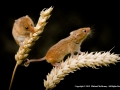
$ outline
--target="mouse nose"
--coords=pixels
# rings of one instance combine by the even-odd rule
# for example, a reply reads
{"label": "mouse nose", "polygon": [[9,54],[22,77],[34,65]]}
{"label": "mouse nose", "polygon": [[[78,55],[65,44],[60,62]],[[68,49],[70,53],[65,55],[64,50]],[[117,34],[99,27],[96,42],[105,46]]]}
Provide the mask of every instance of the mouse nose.
{"label": "mouse nose", "polygon": [[86,32],[90,32],[90,27],[89,27],[85,29],[88,31]]}
{"label": "mouse nose", "polygon": [[32,29],[31,27],[30,32],[34,33],[35,31],[33,27]]}

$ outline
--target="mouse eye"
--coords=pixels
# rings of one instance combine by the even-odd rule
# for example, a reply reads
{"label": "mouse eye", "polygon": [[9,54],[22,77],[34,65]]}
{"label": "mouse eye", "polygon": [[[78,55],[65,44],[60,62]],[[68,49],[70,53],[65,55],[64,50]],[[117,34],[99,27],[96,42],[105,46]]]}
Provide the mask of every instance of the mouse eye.
{"label": "mouse eye", "polygon": [[26,30],[28,30],[28,27],[25,27]]}
{"label": "mouse eye", "polygon": [[88,31],[84,30],[82,31],[86,32]]}

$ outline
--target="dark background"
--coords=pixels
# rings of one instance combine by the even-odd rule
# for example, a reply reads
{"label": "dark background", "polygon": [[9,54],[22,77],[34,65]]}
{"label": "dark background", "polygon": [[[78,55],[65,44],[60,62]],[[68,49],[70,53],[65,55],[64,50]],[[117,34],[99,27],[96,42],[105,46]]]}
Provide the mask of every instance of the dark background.
{"label": "dark background", "polygon": [[[119,7],[119,3],[114,0],[108,1],[109,2],[94,0],[82,0],[60,1],[62,0],[55,1],[51,1],[43,0],[45,1],[38,0],[40,1],[32,0],[25,0],[23,1],[19,0],[13,1],[11,0],[11,2],[4,1],[0,3],[0,40],[1,44],[0,51],[0,82],[1,82],[0,86],[0,90],[8,90],[9,85],[13,69],[16,63],[14,57],[19,47],[18,46],[15,42],[11,34],[14,21],[16,19],[23,16],[28,15],[32,18],[35,23],[36,24],[39,17],[39,14],[42,9],[51,7],[52,5],[54,8],[52,14],[49,20],[48,19],[48,23],[44,29],[44,31],[41,35],[40,39],[37,41],[29,55],[29,58],[40,58],[44,56],[49,48],[60,40],[68,36],[70,32],[76,29],[84,27],[92,27],[92,37],[88,37],[83,43],[81,46],[81,51],[86,51],[90,52],[95,51],[109,51],[112,47],[116,46],[115,47],[111,52],[113,52],[117,54],[120,54],[120,47],[119,40],[120,36],[119,31],[120,30],[119,25]],[[101,69],[83,68],[81,69],[72,74],[70,74],[56,86],[55,90],[67,88],[79,89],[81,88],[76,88],[75,85],[79,86],[82,85],[120,85],[120,77],[119,79],[120,74],[119,73],[120,63],[118,63],[115,65],[110,64],[110,67],[105,67],[104,65]],[[11,90],[45,90],[43,83],[43,79],[46,79],[46,75],[51,71],[52,67],[53,66],[45,61],[41,61],[43,62],[35,63],[31,63],[29,67],[27,67],[19,66],[15,75],[13,83],[12,88]]]}

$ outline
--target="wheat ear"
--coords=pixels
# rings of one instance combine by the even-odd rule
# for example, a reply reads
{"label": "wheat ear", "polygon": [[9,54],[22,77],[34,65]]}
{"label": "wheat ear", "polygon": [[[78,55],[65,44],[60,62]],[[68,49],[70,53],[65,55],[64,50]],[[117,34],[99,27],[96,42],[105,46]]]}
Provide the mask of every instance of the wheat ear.
{"label": "wheat ear", "polygon": [[51,72],[47,75],[47,80],[44,80],[44,85],[46,88],[46,90],[54,88],[56,85],[57,84],[62,80],[64,79],[64,77],[70,73],[72,73],[77,70],[83,67],[89,67],[96,68],[96,66],[108,66],[110,64],[114,64],[120,60],[120,58],[118,54],[116,54],[108,52],[99,52],[93,53],[95,52],[87,53],[87,52],[85,53],[80,55],[76,55],[73,59],[73,57],[69,57],[65,62],[61,62],[60,65],[60,67],[58,68],[54,67]]}
{"label": "wheat ear", "polygon": [[30,38],[26,38],[25,41],[24,41],[22,46],[20,46],[20,47],[16,55],[15,54],[15,59],[19,65],[26,59],[31,49],[30,49],[35,43],[39,38],[39,36],[43,31],[44,28],[47,23],[46,21],[49,19],[50,15],[50,14],[53,9],[51,6],[50,8],[46,9],[44,9],[41,11],[39,19],[37,25],[33,28],[35,29],[35,33],[34,34],[30,34]]}

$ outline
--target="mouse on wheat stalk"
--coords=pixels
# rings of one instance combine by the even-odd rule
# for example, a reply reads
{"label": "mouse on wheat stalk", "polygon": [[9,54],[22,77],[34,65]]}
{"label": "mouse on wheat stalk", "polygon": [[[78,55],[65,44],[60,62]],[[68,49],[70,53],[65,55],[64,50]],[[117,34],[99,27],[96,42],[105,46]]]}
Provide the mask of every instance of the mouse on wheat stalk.
{"label": "mouse on wheat stalk", "polygon": [[56,44],[51,47],[43,58],[37,59],[33,59],[27,60],[27,62],[25,64],[26,66],[29,65],[30,62],[37,62],[45,60],[47,60],[47,62],[52,64],[53,66],[57,66],[57,67],[59,66],[59,62],[64,59],[65,56],[70,53],[73,57],[75,52],[76,52],[80,54],[81,53],[80,48],[81,43],[82,45],[83,40],[85,40],[85,39],[90,33],[91,32],[90,27],[85,27],[87,28],[82,28],[75,30],[70,33],[70,34],[71,35],[66,38],[61,40]]}
{"label": "mouse on wheat stalk", "polygon": [[19,46],[21,46],[25,39],[26,38],[30,37],[30,33],[34,33],[34,24],[31,18],[27,15],[25,16],[24,16],[16,20],[15,21],[14,26],[13,24],[12,34],[16,42]]}
{"label": "mouse on wheat stalk", "polygon": [[[25,39],[30,37],[31,36],[29,35],[34,33],[34,24],[31,18],[27,15],[25,16],[24,16],[16,20],[15,21],[14,26],[13,24],[12,34],[16,42],[19,46],[22,46]],[[15,73],[16,70],[19,64],[17,62],[16,65],[15,65],[11,80],[9,88],[9,90],[11,89],[11,87]]]}

